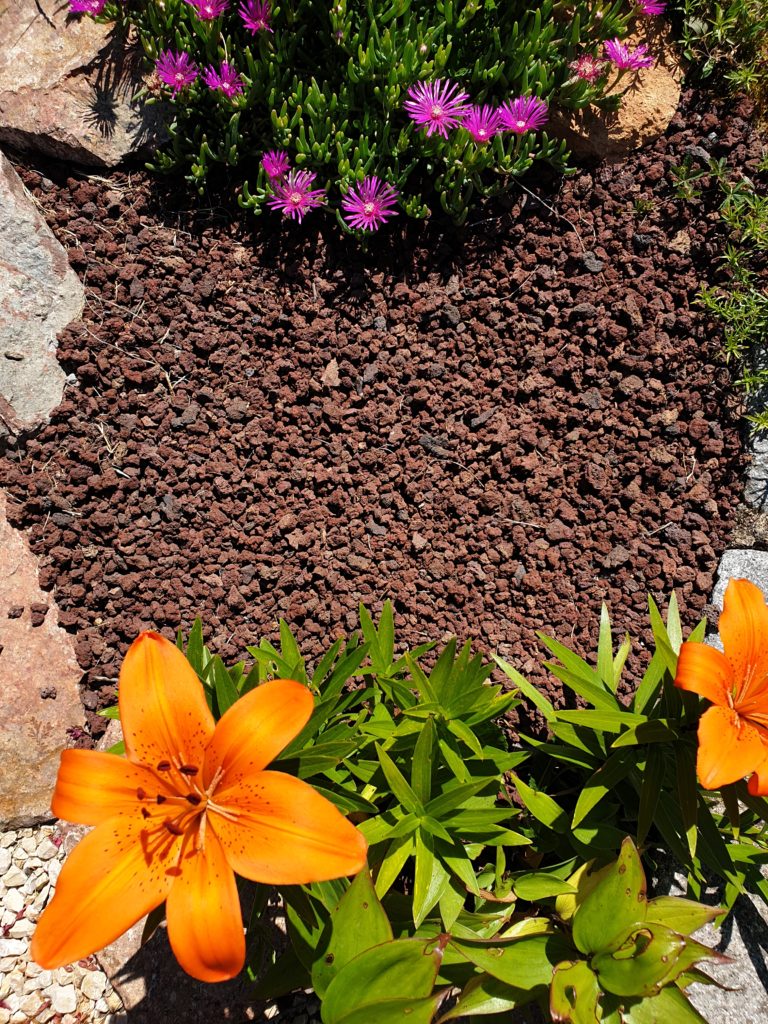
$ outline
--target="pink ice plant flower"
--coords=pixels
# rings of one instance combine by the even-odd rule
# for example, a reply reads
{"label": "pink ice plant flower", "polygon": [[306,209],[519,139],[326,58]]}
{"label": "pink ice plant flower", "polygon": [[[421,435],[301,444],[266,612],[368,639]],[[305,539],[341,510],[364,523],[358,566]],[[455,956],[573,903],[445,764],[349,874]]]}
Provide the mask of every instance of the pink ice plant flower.
{"label": "pink ice plant flower", "polygon": [[161,81],[170,87],[174,96],[186,87],[192,84],[197,79],[198,71],[189,54],[183,51],[177,52],[168,50],[161,52],[156,62],[156,71]]}
{"label": "pink ice plant flower", "polygon": [[352,187],[341,202],[341,207],[347,215],[344,222],[351,228],[372,231],[376,230],[390,217],[397,215],[397,211],[391,208],[396,205],[399,193],[393,186],[374,175],[365,177],[359,184]]}
{"label": "pink ice plant flower", "polygon": [[577,77],[592,84],[598,80],[604,72],[607,62],[585,53],[579,56],[578,59],[570,63],[569,67]]}
{"label": "pink ice plant flower", "polygon": [[244,92],[242,79],[236,68],[226,61],[222,61],[218,71],[212,66],[207,67],[203,72],[203,79],[210,89],[218,90],[231,99]]}
{"label": "pink ice plant flower", "polygon": [[106,0],[70,0],[70,13],[86,13],[96,17],[101,14],[106,4]]}
{"label": "pink ice plant flower", "polygon": [[289,169],[290,163],[288,155],[285,151],[277,150],[272,150],[265,153],[262,158],[261,164],[270,181],[278,181],[283,180]]}
{"label": "pink ice plant flower", "polygon": [[501,128],[501,116],[498,110],[489,105],[472,105],[462,121],[463,127],[470,135],[475,143],[479,145],[487,143]]}
{"label": "pink ice plant flower", "polygon": [[433,82],[417,82],[408,89],[404,109],[409,116],[419,127],[424,127],[428,136],[436,133],[447,138],[448,130],[457,127],[462,121],[469,108],[467,103],[468,95],[462,91],[459,85],[448,80],[439,79]]}
{"label": "pink ice plant flower", "polygon": [[224,14],[229,8],[229,0],[185,0],[188,4],[194,8],[199,17],[203,20],[212,20]]}
{"label": "pink ice plant flower", "polygon": [[663,14],[666,8],[666,0],[638,0],[638,7],[641,14],[648,16],[658,16]]}
{"label": "pink ice plant flower", "polygon": [[267,201],[271,207],[282,211],[283,215],[292,219],[296,218],[301,222],[306,213],[315,208],[325,204],[325,192],[321,189],[312,189],[312,185],[316,178],[316,173],[303,170],[291,170],[284,179],[272,181],[273,195]]}
{"label": "pink ice plant flower", "polygon": [[607,58],[620,70],[638,70],[644,68],[651,67],[655,62],[654,58],[647,54],[647,45],[643,44],[638,46],[633,52],[617,38],[605,42],[604,46]]}
{"label": "pink ice plant flower", "polygon": [[246,0],[241,5],[238,12],[247,29],[253,34],[263,31],[274,33],[270,23],[271,10],[269,0]]}
{"label": "pink ice plant flower", "polygon": [[499,112],[502,129],[519,134],[523,134],[529,131],[537,131],[546,123],[548,115],[547,103],[536,97],[520,97],[508,101],[499,108]]}

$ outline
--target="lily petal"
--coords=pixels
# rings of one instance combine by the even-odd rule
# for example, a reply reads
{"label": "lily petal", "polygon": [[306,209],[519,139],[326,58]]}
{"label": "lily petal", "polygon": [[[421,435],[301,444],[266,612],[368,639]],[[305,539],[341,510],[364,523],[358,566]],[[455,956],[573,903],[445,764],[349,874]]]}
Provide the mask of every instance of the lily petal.
{"label": "lily petal", "polygon": [[756,796],[764,796],[768,795],[768,748],[766,748],[766,758],[759,764],[755,767],[755,771],[748,781],[748,790],[751,795]]}
{"label": "lily petal", "polygon": [[728,584],[719,621],[719,630],[725,653],[732,666],[737,688],[735,702],[737,707],[752,700],[760,693],[765,694],[768,689],[768,610],[762,592],[756,585],[745,579],[732,579]]}
{"label": "lily petal", "polygon": [[228,864],[220,842],[210,830],[206,830],[204,848],[185,851],[180,862],[181,872],[169,894],[166,905],[169,940],[175,956],[184,970],[193,977],[206,982],[218,982],[232,978],[241,971],[245,958],[245,939],[240,905],[234,873]]}
{"label": "lily petal", "polygon": [[144,632],[133,642],[125,657],[119,677],[119,706],[128,759],[154,767],[163,762],[179,761],[184,764],[202,766],[205,747],[214,730],[214,721],[206,702],[202,685],[188,661],[175,645],[156,633]]}
{"label": "lily petal", "polygon": [[304,685],[292,680],[272,680],[260,685],[236,702],[222,717],[218,723],[206,754],[205,775],[207,784],[220,768],[223,773],[223,786],[240,777],[259,771],[272,761],[295,737],[310,718],[314,705],[312,694]]}
{"label": "lily petal", "polygon": [[51,808],[57,817],[87,825],[95,825],[119,815],[130,814],[138,815],[140,811],[139,792],[143,790],[150,794],[173,795],[173,791],[152,771],[144,766],[115,755],[91,750],[70,749],[63,751]]}
{"label": "lily petal", "polygon": [[301,884],[355,874],[364,866],[367,854],[367,841],[332,803],[303,781],[280,772],[264,771],[238,783],[223,784],[215,793],[216,803],[237,816],[233,820],[216,813],[209,813],[209,823],[222,842],[228,862],[235,872],[252,880],[276,884]]}
{"label": "lily petal", "polygon": [[681,689],[694,692],[717,705],[726,706],[733,686],[733,671],[730,662],[723,653],[707,644],[695,642],[686,642],[681,646],[674,685]]}
{"label": "lily petal", "polygon": [[766,759],[766,750],[757,731],[732,709],[723,707],[711,707],[699,718],[698,739],[697,773],[702,786],[706,789],[716,789],[745,777]]}
{"label": "lily petal", "polygon": [[51,969],[77,961],[108,945],[166,898],[175,879],[168,869],[174,870],[181,840],[170,836],[162,826],[151,829],[141,820],[119,818],[104,822],[88,833],[68,856],[57,882],[54,897],[41,916],[31,944],[31,956],[42,968]]}

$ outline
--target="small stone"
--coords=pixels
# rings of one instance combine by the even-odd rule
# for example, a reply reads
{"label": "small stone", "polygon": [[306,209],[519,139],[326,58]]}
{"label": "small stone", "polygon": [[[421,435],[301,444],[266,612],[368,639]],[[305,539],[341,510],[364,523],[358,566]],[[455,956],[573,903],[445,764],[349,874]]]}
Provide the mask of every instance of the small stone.
{"label": "small stone", "polygon": [[70,984],[65,986],[59,985],[54,986],[50,991],[50,996],[54,1010],[61,1014],[74,1013],[77,1008],[77,993],[74,985]]}
{"label": "small stone", "polygon": [[0,938],[0,958],[13,957],[17,957],[26,952],[26,943],[20,940],[16,939]]}
{"label": "small stone", "polygon": [[583,255],[583,263],[586,269],[592,273],[598,273],[602,271],[604,267],[604,262],[598,258],[594,252],[588,251]]}
{"label": "small stone", "polygon": [[102,997],[107,983],[107,979],[106,975],[99,971],[89,971],[84,974],[80,987],[82,994],[94,1002],[98,1000]]}
{"label": "small stone", "polygon": [[16,845],[17,837],[15,832],[10,831],[0,835],[0,849],[6,849]]}
{"label": "small stone", "polygon": [[631,557],[631,553],[627,548],[622,545],[617,545],[603,558],[603,565],[607,568],[616,568],[624,564],[629,561]]}
{"label": "small stone", "polygon": [[2,877],[2,881],[5,886],[9,888],[14,888],[22,886],[26,880],[26,875],[16,866],[12,866]]}
{"label": "small stone", "polygon": [[378,331],[383,332],[387,330],[387,323],[386,319],[382,316],[376,316],[373,321],[373,328]]}
{"label": "small stone", "polygon": [[11,927],[8,934],[12,938],[17,938],[21,939],[31,937],[36,927],[34,922],[25,918],[19,918]]}
{"label": "small stone", "polygon": [[18,889],[11,889],[3,899],[3,905],[5,909],[11,911],[15,914],[21,911],[25,904],[23,893]]}
{"label": "small stone", "polygon": [[123,1010],[123,1004],[121,998],[114,989],[110,987],[106,992],[104,998],[108,1005],[109,1009],[113,1014]]}
{"label": "small stone", "polygon": [[417,532],[415,532],[412,536],[411,540],[413,549],[417,552],[420,552],[428,546],[428,541],[424,536]]}
{"label": "small stone", "polygon": [[36,1019],[36,1024],[47,1024],[56,1014],[56,1012],[51,1005],[46,1007],[46,1008],[39,1010]]}
{"label": "small stone", "polygon": [[19,1010],[24,1011],[27,1015],[27,1019],[32,1020],[36,1019],[35,1015],[39,1009],[42,1001],[41,996],[37,993],[31,993],[23,997],[19,1005]]}
{"label": "small stone", "polygon": [[6,849],[0,849],[0,876],[4,875],[6,871],[10,868],[12,859],[10,850]]}
{"label": "small stone", "polygon": [[37,849],[37,855],[40,859],[45,861],[57,856],[58,852],[58,848],[48,839],[44,839]]}
{"label": "small stone", "polygon": [[339,375],[338,361],[334,358],[330,360],[321,376],[322,383],[329,387],[339,387],[341,382]]}

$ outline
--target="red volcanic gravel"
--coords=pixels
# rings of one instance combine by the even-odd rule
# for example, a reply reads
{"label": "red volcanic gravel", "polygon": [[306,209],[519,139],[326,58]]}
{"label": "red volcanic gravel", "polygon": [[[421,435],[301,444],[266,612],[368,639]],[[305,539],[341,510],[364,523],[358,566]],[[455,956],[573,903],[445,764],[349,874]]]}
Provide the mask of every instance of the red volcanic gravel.
{"label": "red volcanic gravel", "polygon": [[8,449],[0,465],[13,525],[27,528],[43,565],[42,586],[54,589],[63,627],[75,633],[88,710],[112,698],[121,657],[139,630],[152,626],[171,634],[202,615],[210,644],[231,661],[285,617],[311,659],[356,625],[359,600],[377,611],[387,595],[395,604],[401,646],[457,634],[485,652],[498,651],[539,682],[547,680],[535,631],[540,628],[590,651],[602,600],[609,602],[617,629],[647,639],[646,593],[662,601],[676,587],[688,626],[704,611],[740,492],[743,464],[737,403],[718,353],[722,339],[693,301],[700,283],[719,280],[723,234],[714,194],[690,205],[675,199],[670,170],[693,144],[754,172],[758,150],[739,107],[685,110],[658,144],[620,165],[580,173],[534,198],[518,189],[506,205],[482,210],[462,233],[397,221],[363,253],[324,215],[309,216],[300,231],[271,216],[255,222],[235,208],[178,209],[183,197],[142,173],[87,180],[57,166],[19,169],[87,287],[86,315],[60,337],[60,361],[76,378],[49,424],[35,439]]}

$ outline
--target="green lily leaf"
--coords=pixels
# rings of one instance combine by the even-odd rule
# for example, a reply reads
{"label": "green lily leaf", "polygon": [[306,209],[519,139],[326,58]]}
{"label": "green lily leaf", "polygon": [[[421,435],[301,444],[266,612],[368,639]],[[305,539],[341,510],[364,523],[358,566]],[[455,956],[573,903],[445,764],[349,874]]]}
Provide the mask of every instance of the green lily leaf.
{"label": "green lily leaf", "polygon": [[428,1022],[430,1018],[423,1016],[426,1006],[421,1004],[433,996],[432,990],[442,961],[443,947],[436,940],[399,939],[373,947],[349,961],[332,980],[326,992],[321,1011],[323,1024],[364,1024],[365,1020],[387,1024],[398,1019],[394,1014],[400,1013],[400,1020],[413,1021],[413,1012],[407,1013],[406,1006],[418,1007],[422,1016],[414,1018]]}
{"label": "green lily leaf", "polygon": [[565,961],[555,966],[550,991],[550,1012],[552,1021],[565,1024],[599,1024],[598,1007],[600,988],[596,975],[585,961]]}
{"label": "green lily leaf", "polygon": [[632,840],[627,836],[622,845],[618,860],[609,869],[576,910],[573,923],[573,939],[578,949],[583,953],[594,953],[609,949],[615,940],[625,935],[635,926],[639,926],[645,920],[647,911],[646,882],[640,859]]}
{"label": "green lily leaf", "polygon": [[326,928],[331,932],[323,956],[314,962],[312,969],[312,984],[318,996],[322,999],[331,981],[348,962],[365,950],[389,941],[393,938],[391,925],[376,893],[368,867],[359,872],[332,912]]}

